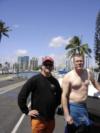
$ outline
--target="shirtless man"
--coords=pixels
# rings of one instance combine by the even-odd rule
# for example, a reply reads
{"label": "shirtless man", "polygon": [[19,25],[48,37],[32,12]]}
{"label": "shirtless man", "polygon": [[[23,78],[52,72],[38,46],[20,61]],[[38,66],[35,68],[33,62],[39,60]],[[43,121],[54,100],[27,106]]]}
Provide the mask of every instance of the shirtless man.
{"label": "shirtless man", "polygon": [[[86,106],[86,101],[88,94],[88,88],[90,81],[91,81],[95,88],[100,91],[100,84],[94,79],[93,74],[92,72],[83,68],[84,66],[84,56],[80,55],[81,54],[77,54],[73,57],[74,69],[65,75],[62,82],[62,102],[64,113],[65,120],[67,123],[67,125],[65,129],[65,133],[67,133],[67,129],[68,131],[68,133],[76,133],[76,131],[81,130],[80,133],[86,133],[88,129],[87,127],[91,127],[90,126],[92,123],[88,116],[88,112]],[[82,128],[79,128],[80,127]]]}

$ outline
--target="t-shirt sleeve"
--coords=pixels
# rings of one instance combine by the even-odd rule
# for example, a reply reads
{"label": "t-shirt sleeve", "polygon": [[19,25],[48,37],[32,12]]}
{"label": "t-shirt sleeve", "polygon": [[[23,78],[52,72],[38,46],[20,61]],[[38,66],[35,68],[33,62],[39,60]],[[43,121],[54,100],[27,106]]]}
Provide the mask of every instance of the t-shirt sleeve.
{"label": "t-shirt sleeve", "polygon": [[34,89],[35,85],[35,78],[33,77],[29,79],[23,86],[20,92],[19,91],[18,100],[18,104],[20,108],[23,113],[28,114],[29,110],[27,106],[27,99],[31,91]]}

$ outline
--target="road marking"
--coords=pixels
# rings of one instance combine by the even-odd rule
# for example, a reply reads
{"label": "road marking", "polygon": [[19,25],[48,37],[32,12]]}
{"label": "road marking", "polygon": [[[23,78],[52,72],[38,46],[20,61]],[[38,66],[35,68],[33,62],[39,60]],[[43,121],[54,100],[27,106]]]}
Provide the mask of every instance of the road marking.
{"label": "road marking", "polygon": [[22,86],[26,81],[23,81],[10,85],[0,88],[0,94],[3,94],[7,92],[17,88],[18,87]]}
{"label": "road marking", "polygon": [[[17,133],[17,131],[23,120],[25,116],[25,114],[22,114],[15,126],[11,132],[12,133]],[[32,102],[29,102],[28,107],[30,107],[31,103]]]}

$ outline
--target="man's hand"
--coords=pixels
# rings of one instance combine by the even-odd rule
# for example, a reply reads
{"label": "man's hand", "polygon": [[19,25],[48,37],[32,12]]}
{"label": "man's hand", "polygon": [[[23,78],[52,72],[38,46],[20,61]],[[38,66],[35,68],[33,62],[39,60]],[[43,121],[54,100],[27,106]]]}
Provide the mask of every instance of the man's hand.
{"label": "man's hand", "polygon": [[36,110],[30,110],[28,114],[30,116],[34,116],[35,117],[39,115],[39,112]]}
{"label": "man's hand", "polygon": [[71,115],[67,115],[66,117],[65,115],[65,119],[68,124],[73,124],[74,123],[73,119]]}

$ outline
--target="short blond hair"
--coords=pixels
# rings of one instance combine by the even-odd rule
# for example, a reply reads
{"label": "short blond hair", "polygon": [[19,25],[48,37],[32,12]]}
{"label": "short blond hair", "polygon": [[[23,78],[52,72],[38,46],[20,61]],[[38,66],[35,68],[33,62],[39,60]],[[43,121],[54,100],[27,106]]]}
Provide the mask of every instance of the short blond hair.
{"label": "short blond hair", "polygon": [[84,55],[82,54],[77,53],[73,55],[73,61],[75,57],[82,57],[84,61]]}

